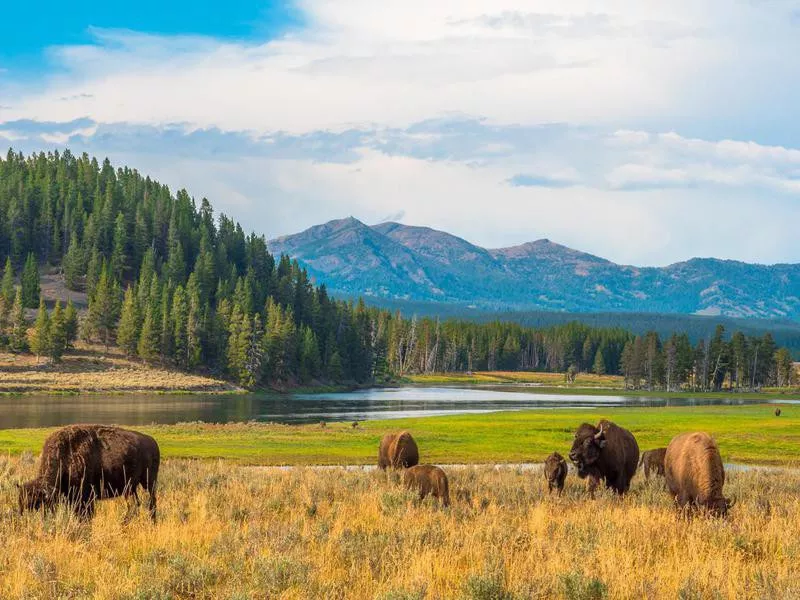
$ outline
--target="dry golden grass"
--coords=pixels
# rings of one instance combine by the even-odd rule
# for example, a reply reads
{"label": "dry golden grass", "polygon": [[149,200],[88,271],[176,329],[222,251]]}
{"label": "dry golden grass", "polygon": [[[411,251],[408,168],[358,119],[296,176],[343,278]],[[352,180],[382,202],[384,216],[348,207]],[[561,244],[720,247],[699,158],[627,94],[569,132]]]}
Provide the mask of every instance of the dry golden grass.
{"label": "dry golden grass", "polygon": [[[630,496],[624,502],[605,494],[589,502],[579,481],[570,475],[563,498],[547,497],[541,473],[488,467],[449,469],[454,506],[446,511],[428,502],[420,504],[382,473],[331,469],[270,469],[241,467],[222,462],[166,461],[162,471],[158,522],[153,526],[142,511],[134,521],[123,525],[124,500],[102,502],[96,519],[90,524],[79,523],[62,508],[52,515],[15,515],[13,482],[31,475],[35,463],[29,456],[0,462],[0,540],[0,597],[5,598],[346,598],[370,599],[451,598],[502,600],[529,598],[597,599],[602,598],[800,598],[800,581],[796,574],[800,551],[800,474],[757,471],[733,474],[725,490],[740,500],[728,520],[677,517],[660,480],[646,485],[638,476]],[[454,499],[459,488],[471,490],[472,503]]]}
{"label": "dry golden grass", "polygon": [[441,373],[426,375],[409,375],[405,378],[412,383],[425,384],[507,384],[512,383],[556,387],[607,388],[620,389],[625,388],[623,376],[613,375],[598,375],[591,373],[579,373],[573,383],[567,383],[563,373],[534,372],[524,371],[481,371],[469,374],[463,373]]}
{"label": "dry golden grass", "polygon": [[129,360],[117,349],[112,348],[107,353],[102,346],[79,344],[76,349],[65,356],[60,364],[52,364],[43,358],[38,363],[35,356],[0,353],[0,392],[29,393],[126,392],[194,391],[201,392],[233,391],[237,389],[229,383],[209,377],[156,367],[150,367],[136,360]]}

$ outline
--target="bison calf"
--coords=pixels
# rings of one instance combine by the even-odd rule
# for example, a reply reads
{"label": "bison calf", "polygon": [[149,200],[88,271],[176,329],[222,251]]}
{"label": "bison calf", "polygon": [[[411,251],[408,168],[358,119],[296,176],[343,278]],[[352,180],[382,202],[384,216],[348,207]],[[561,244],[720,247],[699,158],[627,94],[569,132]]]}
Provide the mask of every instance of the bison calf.
{"label": "bison calf", "polygon": [[410,433],[406,431],[395,433],[385,434],[380,443],[378,457],[378,465],[381,470],[392,468],[396,469],[412,467],[419,463],[419,454],[417,445]]}
{"label": "bison calf", "polygon": [[722,495],[725,478],[724,468],[717,444],[707,433],[695,432],[676,436],[670,443],[665,454],[665,475],[668,488],[678,506],[684,508],[691,506],[704,507],[717,516],[725,516],[734,503]]}
{"label": "bison calf", "polygon": [[546,460],[544,466],[544,474],[548,484],[548,492],[552,494],[553,488],[557,489],[559,497],[563,490],[568,469],[565,459],[558,453],[554,451]]}
{"label": "bison calf", "polygon": [[447,476],[441,468],[433,465],[418,465],[407,469],[403,474],[403,483],[407,489],[416,489],[419,493],[419,499],[423,500],[426,496],[430,495],[439,500],[444,507],[450,506],[449,488],[449,484]]}
{"label": "bison calf", "polygon": [[152,437],[133,431],[103,425],[73,425],[58,430],[49,436],[44,443],[37,477],[19,487],[19,512],[52,507],[58,499],[66,500],[80,517],[93,517],[96,500],[121,496],[134,500],[136,507],[140,504],[137,492],[139,485],[149,493],[148,509],[153,520],[156,516],[156,485],[160,461],[159,446]]}
{"label": "bison calf", "polygon": [[651,471],[652,472],[663,477],[664,475],[664,461],[667,448],[659,448],[657,449],[649,450],[642,453],[639,466],[643,467],[644,474],[646,479],[649,479]]}

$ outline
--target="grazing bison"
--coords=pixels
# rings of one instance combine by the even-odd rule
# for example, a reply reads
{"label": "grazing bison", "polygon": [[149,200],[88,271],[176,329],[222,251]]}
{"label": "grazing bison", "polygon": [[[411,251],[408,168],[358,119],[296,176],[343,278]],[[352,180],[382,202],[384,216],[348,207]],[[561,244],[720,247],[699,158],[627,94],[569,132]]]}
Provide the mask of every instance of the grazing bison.
{"label": "grazing bison", "polygon": [[49,436],[44,443],[37,478],[21,485],[19,491],[19,505],[20,511],[51,507],[60,498],[68,501],[78,515],[88,518],[94,515],[95,500],[121,496],[134,500],[136,508],[140,504],[136,489],[141,485],[149,494],[148,508],[153,521],[156,516],[156,485],[160,461],[159,447],[152,437],[133,431],[103,425],[72,425],[58,430]]}
{"label": "grazing bison", "polygon": [[607,487],[622,495],[628,491],[630,482],[636,471],[639,457],[639,449],[635,438],[629,431],[606,420],[601,420],[597,427],[586,423],[582,424],[575,433],[573,444],[569,457],[577,468],[578,477],[587,479],[587,487],[592,498],[601,479],[605,481]]}
{"label": "grazing bison", "polygon": [[379,445],[378,465],[380,469],[395,468],[395,469],[412,467],[419,463],[419,454],[417,445],[410,433],[406,431],[401,432],[385,434]]}
{"label": "grazing bison", "polygon": [[419,499],[423,500],[426,496],[430,495],[439,500],[444,507],[448,507],[450,503],[448,478],[444,471],[439,467],[432,465],[418,465],[411,467],[404,471],[403,476],[403,483],[407,489],[417,489],[419,493]]}
{"label": "grazing bison", "polygon": [[781,409],[778,407],[776,407],[775,412],[774,411],[775,416],[779,417],[781,414]]}
{"label": "grazing bison", "polygon": [[554,488],[558,490],[559,497],[563,490],[565,481],[567,474],[567,464],[564,458],[558,453],[554,451],[546,460],[544,466],[544,474],[548,484],[548,492],[551,493]]}
{"label": "grazing bison", "polygon": [[644,474],[646,479],[649,479],[651,471],[652,472],[663,477],[664,475],[664,460],[666,452],[666,448],[656,448],[658,449],[649,450],[642,453],[639,465],[643,467]]}
{"label": "grazing bison", "polygon": [[679,507],[696,506],[705,507],[714,515],[725,516],[734,503],[721,495],[725,479],[722,460],[716,443],[707,433],[696,432],[683,434],[675,437],[668,446],[665,458],[665,475],[668,488]]}

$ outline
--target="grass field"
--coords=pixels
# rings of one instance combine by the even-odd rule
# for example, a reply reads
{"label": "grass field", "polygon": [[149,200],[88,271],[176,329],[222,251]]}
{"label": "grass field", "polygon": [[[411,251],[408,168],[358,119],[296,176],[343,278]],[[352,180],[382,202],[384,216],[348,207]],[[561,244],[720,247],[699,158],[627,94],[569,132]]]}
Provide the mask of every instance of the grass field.
{"label": "grass field", "polygon": [[231,384],[214,378],[172,370],[147,366],[139,361],[126,359],[119,349],[113,348],[107,351],[101,346],[89,345],[79,343],[75,351],[68,353],[60,364],[50,364],[43,358],[38,365],[35,356],[0,353],[0,392],[17,394],[22,393],[74,393],[99,392],[110,393],[153,392],[230,392],[238,389]]}
{"label": "grass field", "polygon": [[[570,448],[573,432],[583,422],[595,422],[605,417],[633,431],[642,449],[664,446],[678,433],[699,430],[707,431],[717,438],[725,462],[800,465],[800,406],[783,405],[781,418],[773,416],[774,406],[764,405],[643,408],[617,408],[562,410],[539,410],[363,422],[355,429],[348,423],[296,426],[252,423],[219,425],[196,423],[136,428],[154,435],[166,456],[176,458],[223,458],[250,464],[278,465],[349,464],[372,464],[375,460],[379,439],[386,431],[409,429],[418,442],[423,460],[442,464],[471,463],[533,462],[542,460],[555,449],[564,454]],[[25,451],[38,453],[49,429],[0,430],[0,453],[18,454]]]}
{"label": "grass field", "polygon": [[800,475],[757,471],[731,474],[725,492],[739,500],[726,521],[701,516],[688,520],[677,515],[660,479],[646,483],[636,476],[630,496],[621,501],[603,492],[595,502],[587,499],[580,481],[570,474],[563,498],[547,497],[542,474],[510,468],[496,469],[486,467],[450,469],[451,490],[469,489],[472,500],[455,500],[451,509],[442,510],[428,501],[419,504],[392,479],[376,472],[299,469],[288,471],[251,469],[226,462],[169,460],[163,465],[160,482],[158,522],[152,525],[143,511],[131,522],[124,524],[125,503],[121,500],[101,502],[94,522],[81,524],[62,507],[53,514],[29,513],[21,517],[14,512],[14,481],[31,476],[35,465],[30,458],[0,459],[0,540],[0,598],[201,599],[347,599],[410,600],[415,599],[514,600],[537,598],[576,600],[625,599],[763,599],[800,597],[796,566],[800,560]]}
{"label": "grass field", "polygon": [[447,384],[532,384],[550,386],[619,389],[624,388],[624,380],[622,376],[614,375],[598,375],[591,373],[579,373],[573,383],[567,384],[564,373],[497,371],[485,371],[487,372],[459,373],[444,373],[425,375],[408,375],[402,379],[408,383],[436,385]]}

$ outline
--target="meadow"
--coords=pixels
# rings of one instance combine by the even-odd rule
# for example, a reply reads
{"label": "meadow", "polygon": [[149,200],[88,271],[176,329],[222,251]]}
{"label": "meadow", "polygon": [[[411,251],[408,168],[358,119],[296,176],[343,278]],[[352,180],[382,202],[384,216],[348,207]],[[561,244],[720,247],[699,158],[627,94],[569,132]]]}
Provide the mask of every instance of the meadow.
{"label": "meadow", "polygon": [[[90,523],[78,521],[62,506],[52,514],[28,513],[21,517],[14,511],[15,489],[12,482],[32,475],[35,461],[27,454],[0,460],[0,540],[0,598],[203,599],[304,598],[402,600],[422,599],[511,600],[554,598],[572,600],[628,599],[793,598],[800,596],[796,567],[800,554],[800,475],[793,472],[755,471],[731,473],[725,492],[739,499],[727,521],[701,515],[690,520],[677,515],[660,478],[647,482],[637,475],[630,495],[622,501],[605,492],[588,501],[581,482],[570,474],[563,497],[549,496],[540,471],[481,466],[449,469],[454,504],[446,510],[428,500],[419,503],[396,482],[396,475],[343,469],[256,469],[224,461],[166,460],[161,469],[158,522],[151,524],[144,510],[126,524],[124,500],[100,502],[97,517]],[[469,490],[471,498],[456,498],[459,490]]]}
{"label": "meadow", "polygon": [[[774,405],[758,405],[536,410],[361,422],[354,428],[348,423],[289,425],[254,423],[156,425],[136,428],[154,436],[160,444],[163,456],[173,458],[225,459],[245,464],[262,465],[354,465],[375,463],[379,439],[388,431],[409,429],[419,443],[424,461],[442,464],[464,463],[473,464],[535,462],[542,461],[555,449],[565,455],[571,444],[574,431],[582,422],[595,422],[607,418],[633,431],[642,449],[664,446],[679,432],[703,430],[717,438],[725,462],[783,465],[800,465],[800,407],[781,405],[783,413],[779,418],[774,415]],[[52,429],[0,430],[0,452],[16,455],[26,451],[38,453],[46,436]]]}

